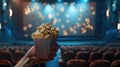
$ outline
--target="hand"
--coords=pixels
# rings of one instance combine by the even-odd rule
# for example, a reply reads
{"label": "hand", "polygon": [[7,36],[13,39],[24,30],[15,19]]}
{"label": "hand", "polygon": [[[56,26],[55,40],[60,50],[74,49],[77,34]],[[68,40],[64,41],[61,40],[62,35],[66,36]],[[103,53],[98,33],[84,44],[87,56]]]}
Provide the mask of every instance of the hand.
{"label": "hand", "polygon": [[38,59],[36,56],[35,50],[35,46],[32,46],[28,51],[24,57],[22,58],[21,59],[15,66],[16,67],[30,67],[34,64],[43,63],[47,61],[52,60],[56,54],[57,48],[58,50],[58,45],[56,45],[58,44],[54,45],[54,47],[50,53],[48,57],[48,59]]}
{"label": "hand", "polygon": [[35,64],[39,63],[43,63],[47,61],[52,60],[56,54],[57,48],[58,50],[58,45],[57,44],[53,45],[55,46],[50,53],[48,57],[48,59],[38,59],[36,56],[36,52],[35,54],[36,50],[35,52],[35,46],[32,46],[28,51],[25,56],[26,57],[31,59],[31,62],[29,63]]}

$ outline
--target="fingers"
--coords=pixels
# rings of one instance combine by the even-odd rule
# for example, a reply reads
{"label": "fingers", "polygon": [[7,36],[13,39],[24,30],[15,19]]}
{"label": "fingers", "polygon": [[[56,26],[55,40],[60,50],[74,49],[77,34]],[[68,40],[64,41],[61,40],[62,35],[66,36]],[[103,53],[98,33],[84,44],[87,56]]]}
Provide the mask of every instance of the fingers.
{"label": "fingers", "polygon": [[31,57],[35,55],[35,47],[33,45],[28,51],[25,56],[27,57]]}

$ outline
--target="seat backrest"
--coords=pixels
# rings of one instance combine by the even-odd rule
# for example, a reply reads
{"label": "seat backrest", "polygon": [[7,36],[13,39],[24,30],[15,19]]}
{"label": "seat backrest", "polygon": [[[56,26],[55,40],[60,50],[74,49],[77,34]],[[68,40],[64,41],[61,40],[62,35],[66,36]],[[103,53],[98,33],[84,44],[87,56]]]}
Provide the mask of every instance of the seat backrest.
{"label": "seat backrest", "polygon": [[112,62],[114,59],[114,53],[112,52],[106,52],[104,53],[103,54],[102,59],[104,59],[108,60]]}
{"label": "seat backrest", "polygon": [[114,60],[120,60],[120,52],[116,52],[114,55]]}
{"label": "seat backrest", "polygon": [[111,65],[111,67],[120,67],[120,60],[114,60]]}
{"label": "seat backrest", "polygon": [[8,50],[4,50],[4,49],[0,51],[0,60],[9,60],[10,62],[14,63],[13,57],[11,52]]}
{"label": "seat backrest", "polygon": [[102,53],[100,52],[91,52],[89,58],[88,62],[90,62],[97,59],[101,59],[102,57]]}
{"label": "seat backrest", "polygon": [[13,58],[16,64],[25,54],[25,52],[21,50],[17,50],[17,48],[13,53]]}
{"label": "seat backrest", "polygon": [[100,59],[98,60],[94,60],[90,62],[90,67],[110,67],[110,62],[108,60]]}
{"label": "seat backrest", "polygon": [[110,48],[105,52],[112,52],[114,53],[118,50],[115,48]]}
{"label": "seat backrest", "polygon": [[87,51],[78,51],[76,54],[75,58],[78,59],[83,59],[87,61],[88,61],[89,57],[89,52]]}
{"label": "seat backrest", "polygon": [[10,61],[6,60],[0,60],[0,67],[13,67],[12,63]]}
{"label": "seat backrest", "polygon": [[79,59],[72,59],[67,62],[67,67],[88,67],[88,65],[87,61]]}
{"label": "seat backrest", "polygon": [[71,50],[67,51],[64,51],[63,56],[62,54],[62,58],[64,62],[65,64],[68,60],[73,59],[75,58],[75,54],[74,51],[69,51]]}

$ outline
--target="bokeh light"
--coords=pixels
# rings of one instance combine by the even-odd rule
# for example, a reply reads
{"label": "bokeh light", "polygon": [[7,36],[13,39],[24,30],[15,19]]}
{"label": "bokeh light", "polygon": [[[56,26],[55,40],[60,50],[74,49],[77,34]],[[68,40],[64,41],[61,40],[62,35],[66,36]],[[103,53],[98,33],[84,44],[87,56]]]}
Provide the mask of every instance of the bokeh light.
{"label": "bokeh light", "polygon": [[9,10],[9,16],[10,18],[13,14],[13,12],[11,8]]}
{"label": "bokeh light", "polygon": [[2,26],[0,22],[0,29],[2,29]]}

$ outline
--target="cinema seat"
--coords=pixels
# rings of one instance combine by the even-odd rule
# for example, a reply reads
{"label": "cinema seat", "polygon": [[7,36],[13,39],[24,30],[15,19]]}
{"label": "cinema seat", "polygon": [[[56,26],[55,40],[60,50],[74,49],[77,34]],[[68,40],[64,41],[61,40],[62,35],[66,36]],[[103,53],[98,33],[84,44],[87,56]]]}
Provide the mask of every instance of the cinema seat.
{"label": "cinema seat", "polygon": [[87,51],[81,51],[77,52],[77,53],[75,57],[77,59],[83,59],[87,61],[88,61],[89,57],[89,52]]}
{"label": "cinema seat", "polygon": [[0,60],[7,60],[11,62],[12,63],[14,63],[13,57],[11,52],[7,49],[4,49],[0,50]]}
{"label": "cinema seat", "polygon": [[88,65],[87,61],[79,59],[72,59],[67,62],[67,67],[88,67]]}
{"label": "cinema seat", "polygon": [[114,60],[120,60],[120,52],[116,52],[114,55]]}
{"label": "cinema seat", "polygon": [[0,67],[13,67],[12,63],[10,61],[6,60],[0,60]]}
{"label": "cinema seat", "polygon": [[101,59],[102,57],[102,53],[100,52],[91,52],[89,58],[88,62],[90,62],[94,60]]}
{"label": "cinema seat", "polygon": [[110,67],[110,62],[108,60],[100,59],[98,60],[94,60],[90,62],[90,67]]}
{"label": "cinema seat", "polygon": [[111,65],[111,67],[120,67],[120,60],[114,60]]}
{"label": "cinema seat", "polygon": [[64,51],[62,58],[65,63],[69,60],[72,59],[76,58],[75,57],[75,53],[74,52],[69,50],[70,51]]}
{"label": "cinema seat", "polygon": [[25,54],[25,52],[21,50],[16,49],[13,53],[13,58],[15,62],[15,65]]}
{"label": "cinema seat", "polygon": [[[74,51],[68,50],[68,51],[65,51],[63,52],[61,60],[59,61],[59,64],[60,64],[59,66],[61,67],[66,67],[66,64],[68,60],[73,59],[75,58],[75,54]],[[61,60],[63,60],[61,61]]]}
{"label": "cinema seat", "polygon": [[111,63],[114,59],[114,53],[112,52],[106,52],[104,53],[103,54],[102,59],[105,59],[110,61]]}

